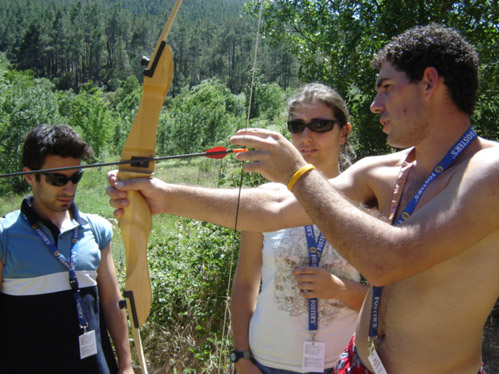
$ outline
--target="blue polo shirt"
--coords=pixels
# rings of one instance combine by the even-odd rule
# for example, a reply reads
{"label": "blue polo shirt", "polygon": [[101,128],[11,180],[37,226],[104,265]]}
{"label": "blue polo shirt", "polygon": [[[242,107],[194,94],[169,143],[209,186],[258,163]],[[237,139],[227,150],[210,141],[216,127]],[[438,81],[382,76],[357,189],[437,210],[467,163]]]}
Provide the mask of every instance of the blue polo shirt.
{"label": "blue polo shirt", "polygon": [[[110,244],[112,237],[112,227],[108,221],[96,215],[80,213],[74,203],[72,207],[72,224],[61,231],[50,222],[43,221],[31,207],[32,198],[25,198],[20,210],[12,212],[0,219],[0,259],[4,265],[2,286],[0,290],[0,372],[25,374],[37,372],[63,373],[110,374],[106,358],[109,343],[106,330],[101,331],[102,322],[97,285],[97,272],[101,259],[101,251]],[[80,226],[76,267],[76,275],[78,279],[85,317],[91,330],[95,330],[98,342],[98,354],[80,361],[79,354],[78,336],[82,334],[77,317],[76,304],[69,283],[69,274],[67,268],[60,264],[30,225],[36,223],[68,259],[74,228]],[[28,223],[21,215],[26,215]]]}

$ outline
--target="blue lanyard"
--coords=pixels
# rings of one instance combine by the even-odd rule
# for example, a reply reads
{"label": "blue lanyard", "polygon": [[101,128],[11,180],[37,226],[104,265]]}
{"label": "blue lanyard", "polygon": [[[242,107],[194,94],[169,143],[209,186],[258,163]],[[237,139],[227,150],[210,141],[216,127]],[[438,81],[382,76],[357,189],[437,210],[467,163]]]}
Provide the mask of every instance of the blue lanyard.
{"label": "blue lanyard", "polygon": [[[309,266],[314,267],[318,267],[326,241],[325,237],[320,232],[316,242],[315,237],[313,225],[308,225],[304,227],[307,241],[309,257]],[[313,335],[318,331],[318,298],[312,298],[308,300],[308,312],[309,331],[311,331]]]}
{"label": "blue lanyard", "polygon": [[[73,233],[69,255],[69,262],[66,258],[58,249],[41,228],[36,223],[30,226],[40,238],[46,246],[53,254],[56,259],[65,267],[69,270],[69,281],[72,291],[72,293],[76,303],[77,315],[79,321],[80,327],[85,330],[89,326],[84,316],[82,305],[82,300],[79,292],[79,286],[75,271],[77,259],[78,240],[79,232],[79,226],[76,226]],[[29,222],[25,214],[22,214],[23,219],[29,224]]]}
{"label": "blue lanyard", "polygon": [[421,186],[404,210],[395,224],[398,225],[405,221],[414,211],[422,195],[430,183],[452,164],[472,142],[477,136],[471,125],[468,129],[434,169]]}
{"label": "blue lanyard", "polygon": [[[435,180],[438,176],[452,164],[477,137],[477,135],[471,125],[461,137],[452,147],[434,169],[412,198],[394,225],[399,225],[409,218],[414,211],[422,195],[430,183]],[[373,342],[377,339],[378,321],[378,312],[381,295],[382,287],[377,287],[373,286],[371,313],[371,318],[369,336],[369,341]]]}

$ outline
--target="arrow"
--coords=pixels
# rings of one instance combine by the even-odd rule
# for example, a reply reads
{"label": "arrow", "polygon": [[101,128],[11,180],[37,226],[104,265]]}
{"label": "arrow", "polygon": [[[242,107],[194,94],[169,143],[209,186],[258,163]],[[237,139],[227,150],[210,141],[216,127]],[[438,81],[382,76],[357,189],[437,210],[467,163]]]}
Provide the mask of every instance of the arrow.
{"label": "arrow", "polygon": [[221,146],[217,146],[206,151],[197,153],[163,156],[148,158],[132,157],[132,160],[117,161],[101,163],[88,164],[76,166],[71,166],[65,167],[44,169],[4,174],[0,174],[0,178],[25,175],[30,174],[36,174],[54,172],[68,170],[92,168],[99,167],[117,165],[129,164],[136,167],[143,167],[147,169],[149,162],[175,159],[190,158],[203,156],[214,159],[223,159],[227,154],[234,153],[239,153],[249,151],[246,149],[234,149],[228,150]]}

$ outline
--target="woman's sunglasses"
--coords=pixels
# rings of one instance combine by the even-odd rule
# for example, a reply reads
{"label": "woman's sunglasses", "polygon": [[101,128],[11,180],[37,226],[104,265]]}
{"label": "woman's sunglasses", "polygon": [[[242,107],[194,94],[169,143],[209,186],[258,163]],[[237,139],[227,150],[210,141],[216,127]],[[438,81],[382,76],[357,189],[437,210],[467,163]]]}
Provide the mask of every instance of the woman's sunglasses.
{"label": "woman's sunglasses", "polygon": [[80,169],[75,173],[70,176],[66,176],[66,175],[59,173],[42,173],[45,177],[46,182],[51,185],[59,187],[65,186],[70,180],[73,184],[77,184],[81,179],[84,171]]}
{"label": "woman's sunglasses", "polygon": [[290,132],[294,134],[304,131],[305,127],[309,128],[312,132],[322,133],[327,132],[332,130],[335,124],[339,123],[339,121],[330,119],[313,119],[309,122],[305,123],[301,120],[288,120],[287,125]]}

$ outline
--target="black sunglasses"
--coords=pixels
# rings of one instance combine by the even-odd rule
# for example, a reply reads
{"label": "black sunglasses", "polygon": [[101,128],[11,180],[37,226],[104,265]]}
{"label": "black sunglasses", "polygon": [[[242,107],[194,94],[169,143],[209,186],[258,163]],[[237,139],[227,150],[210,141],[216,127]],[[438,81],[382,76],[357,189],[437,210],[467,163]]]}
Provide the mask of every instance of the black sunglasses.
{"label": "black sunglasses", "polygon": [[73,184],[77,184],[81,179],[84,171],[80,169],[75,173],[70,176],[69,177],[63,174],[59,173],[42,173],[45,177],[46,182],[51,185],[59,187],[65,186],[70,180]]}
{"label": "black sunglasses", "polygon": [[309,123],[305,123],[301,120],[288,120],[287,125],[290,132],[294,134],[304,131],[305,127],[309,128],[312,132],[322,133],[327,132],[332,130],[335,124],[339,123],[339,121],[330,119],[323,119],[315,118],[317,119],[312,119]]}

